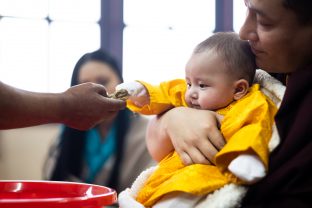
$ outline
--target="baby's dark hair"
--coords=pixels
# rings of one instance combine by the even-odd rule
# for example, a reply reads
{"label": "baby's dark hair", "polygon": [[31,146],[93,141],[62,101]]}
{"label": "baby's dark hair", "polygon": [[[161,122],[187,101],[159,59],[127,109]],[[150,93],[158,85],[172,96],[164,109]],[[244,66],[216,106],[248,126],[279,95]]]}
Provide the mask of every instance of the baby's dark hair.
{"label": "baby's dark hair", "polygon": [[250,46],[248,42],[240,39],[237,33],[231,32],[219,32],[214,34],[199,44],[197,46],[194,50],[193,54],[204,52],[210,50],[214,50],[217,54],[222,56],[226,65],[227,65],[232,76],[234,75],[238,79],[246,79],[251,87],[254,78],[256,69],[255,57],[251,50]]}

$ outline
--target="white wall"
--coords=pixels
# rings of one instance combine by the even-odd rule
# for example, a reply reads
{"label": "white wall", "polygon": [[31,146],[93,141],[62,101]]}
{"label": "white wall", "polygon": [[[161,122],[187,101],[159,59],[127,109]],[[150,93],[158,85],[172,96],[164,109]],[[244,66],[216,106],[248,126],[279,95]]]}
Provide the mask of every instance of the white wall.
{"label": "white wall", "polygon": [[44,125],[26,128],[23,128],[11,130],[4,130],[0,131],[0,180],[13,180],[17,179],[32,180],[38,180],[42,179],[42,168],[48,149],[51,144],[57,137],[59,130],[59,125],[55,124],[51,124],[47,125]]}

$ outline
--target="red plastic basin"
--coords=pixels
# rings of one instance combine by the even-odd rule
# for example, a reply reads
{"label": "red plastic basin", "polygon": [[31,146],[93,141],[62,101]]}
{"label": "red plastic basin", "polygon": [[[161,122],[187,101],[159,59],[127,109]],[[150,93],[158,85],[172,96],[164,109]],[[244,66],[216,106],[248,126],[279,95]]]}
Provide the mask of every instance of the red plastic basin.
{"label": "red plastic basin", "polygon": [[68,182],[44,181],[11,180],[0,180],[0,207],[3,208],[70,208],[99,208],[108,205],[114,204],[117,200],[117,194],[115,190],[107,187],[89,184]]}

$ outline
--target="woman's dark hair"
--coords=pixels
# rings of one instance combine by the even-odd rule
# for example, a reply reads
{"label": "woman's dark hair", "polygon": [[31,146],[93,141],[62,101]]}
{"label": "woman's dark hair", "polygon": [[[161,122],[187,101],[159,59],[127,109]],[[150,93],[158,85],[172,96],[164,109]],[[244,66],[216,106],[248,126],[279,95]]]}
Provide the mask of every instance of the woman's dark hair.
{"label": "woman's dark hair", "polygon": [[[86,138],[86,131],[82,131],[78,130],[65,126],[60,136],[60,140],[59,145],[57,149],[60,151],[57,159],[55,167],[49,180],[56,180],[60,181],[65,180],[71,175],[72,175],[78,178],[82,178],[83,159],[85,142]],[[120,165],[122,161],[125,142],[125,137],[129,127],[129,118],[130,114],[129,110],[121,110],[118,114],[115,120],[116,128],[116,136],[117,140],[116,143],[115,162],[109,179],[108,184],[99,184],[108,186],[118,191],[118,184],[120,169]],[[72,76],[71,82],[71,86],[78,85],[78,77],[79,71],[82,65],[89,61],[97,61],[102,62],[109,65],[116,73],[122,82],[122,75],[121,71],[118,66],[117,61],[107,53],[101,50],[98,50],[91,53],[87,53],[80,58],[75,66]]]}
{"label": "woman's dark hair", "polygon": [[303,24],[312,24],[312,1],[310,0],[283,0],[283,5],[286,9],[290,9],[294,11],[297,16],[300,23]]}
{"label": "woman's dark hair", "polygon": [[78,81],[78,75],[80,70],[82,66],[88,62],[92,61],[96,61],[109,65],[114,72],[118,75],[118,76],[122,83],[123,82],[122,73],[121,69],[120,69],[118,64],[116,60],[111,55],[101,49],[90,53],[87,53],[80,58],[76,64],[73,71],[71,81],[71,86],[73,86],[79,84]]}

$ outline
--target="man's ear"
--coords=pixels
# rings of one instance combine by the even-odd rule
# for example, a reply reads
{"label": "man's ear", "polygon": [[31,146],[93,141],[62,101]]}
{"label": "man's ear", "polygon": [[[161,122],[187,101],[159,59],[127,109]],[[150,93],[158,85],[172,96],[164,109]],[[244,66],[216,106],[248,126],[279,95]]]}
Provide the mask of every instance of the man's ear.
{"label": "man's ear", "polygon": [[241,79],[237,81],[233,84],[235,85],[234,100],[238,100],[240,99],[247,94],[249,88],[249,84],[247,80],[243,79]]}

